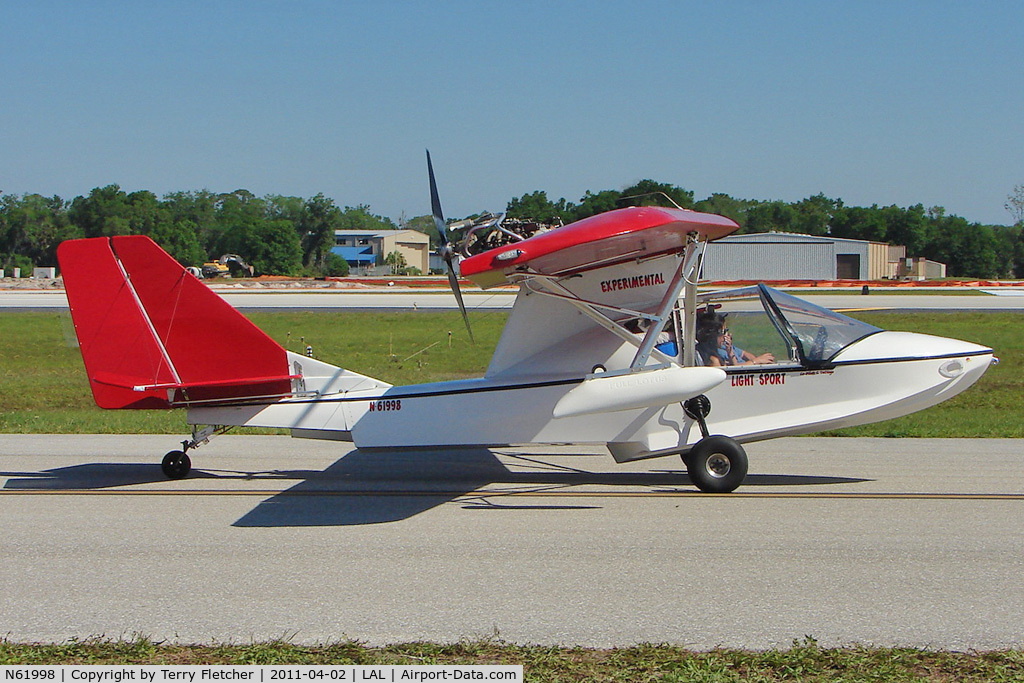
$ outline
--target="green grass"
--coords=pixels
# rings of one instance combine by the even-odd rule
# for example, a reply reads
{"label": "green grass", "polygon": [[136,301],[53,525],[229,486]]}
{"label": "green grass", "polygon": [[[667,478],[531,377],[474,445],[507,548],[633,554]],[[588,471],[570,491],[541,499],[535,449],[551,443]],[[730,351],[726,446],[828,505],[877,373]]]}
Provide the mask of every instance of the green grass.
{"label": "green grass", "polygon": [[318,646],[301,646],[277,641],[244,645],[164,645],[142,638],[131,641],[70,641],[66,643],[31,645],[0,641],[0,664],[91,664],[223,665],[326,664],[388,665],[522,664],[527,682],[659,682],[705,681],[1024,681],[1024,653],[1018,650],[977,653],[962,653],[904,648],[821,648],[810,638],[788,649],[759,652],[721,649],[698,653],[677,646],[647,644],[613,649],[513,645],[491,640],[461,642],[447,645],[420,642],[371,647],[350,641]]}
{"label": "green grass", "polygon": [[[459,312],[407,312],[385,313],[309,312],[255,313],[249,317],[277,342],[298,353],[310,344],[316,358],[398,385],[456,379],[483,375],[507,316],[503,313],[479,313],[472,318],[476,343],[471,345]],[[61,312],[0,314],[0,433],[140,433],[179,434],[186,430],[184,411],[111,411],[98,409],[93,402],[69,313]],[[211,331],[211,343],[217,343],[216,331]]]}
{"label": "green grass", "polygon": [[[249,317],[273,338],[297,352],[310,343],[317,358],[397,385],[482,376],[507,316],[502,312],[475,314],[472,319],[477,342],[471,346],[458,313],[412,312],[376,313],[323,312],[259,312]],[[94,406],[68,313],[4,313],[0,318],[0,433],[182,433],[186,427],[183,411],[103,411]],[[904,313],[860,312],[854,316],[887,329],[908,330],[968,340],[992,347],[1003,362],[989,370],[976,386],[961,395],[928,410],[896,420],[837,431],[828,434],[858,436],[969,437],[1024,437],[1024,313]]]}
{"label": "green grass", "polygon": [[313,345],[315,358],[398,385],[481,376],[485,371],[507,317],[504,312],[480,313],[471,318],[476,344],[470,344],[460,313],[406,311],[375,313],[331,312],[252,313],[249,318],[281,345],[300,354],[305,344]]}

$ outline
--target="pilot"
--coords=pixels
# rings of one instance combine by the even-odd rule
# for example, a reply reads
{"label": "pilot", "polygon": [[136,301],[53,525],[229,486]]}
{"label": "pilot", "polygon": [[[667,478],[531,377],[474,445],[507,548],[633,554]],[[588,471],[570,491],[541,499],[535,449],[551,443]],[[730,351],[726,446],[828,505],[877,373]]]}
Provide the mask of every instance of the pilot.
{"label": "pilot", "polygon": [[771,352],[755,355],[734,345],[730,331],[726,324],[727,314],[719,314],[711,310],[705,310],[698,313],[697,320],[697,351],[705,365],[720,366],[758,365],[776,362],[774,356]]}

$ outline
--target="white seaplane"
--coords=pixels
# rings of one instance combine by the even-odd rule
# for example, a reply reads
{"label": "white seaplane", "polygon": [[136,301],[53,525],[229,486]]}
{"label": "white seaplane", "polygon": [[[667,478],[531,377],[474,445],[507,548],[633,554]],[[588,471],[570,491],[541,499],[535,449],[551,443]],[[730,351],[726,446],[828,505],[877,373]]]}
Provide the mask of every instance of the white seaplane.
{"label": "white seaplane", "polygon": [[[443,218],[428,154],[432,206],[452,287],[468,325],[452,257],[462,248],[461,275],[484,288],[510,284],[519,287],[515,303],[487,371],[482,378],[399,387],[285,350],[143,235],[66,241],[57,252],[94,401],[107,409],[186,408],[192,437],[162,459],[163,472],[170,478],[186,477],[192,465],[187,452],[232,426],[287,428],[294,437],[351,441],[360,449],[585,443],[605,445],[617,462],[681,454],[693,485],[705,492],[730,492],[741,484],[749,467],[742,443],[886,420],[926,408],[968,389],[994,361],[993,350],[972,343],[914,333],[885,331],[761,285],[726,291],[697,293],[701,259],[709,242],[739,229],[729,218],[676,208],[626,207],[545,231],[512,229],[490,215],[450,232]],[[700,326],[713,319],[719,327],[711,337],[729,333],[751,351],[744,366],[715,361]],[[218,344],[209,343],[208,329],[219,329]]]}

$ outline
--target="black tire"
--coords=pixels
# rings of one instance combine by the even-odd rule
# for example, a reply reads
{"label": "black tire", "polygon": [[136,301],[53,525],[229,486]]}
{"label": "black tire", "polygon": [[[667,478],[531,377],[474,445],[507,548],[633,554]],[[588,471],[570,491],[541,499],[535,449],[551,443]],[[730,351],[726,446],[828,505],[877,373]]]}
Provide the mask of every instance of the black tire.
{"label": "black tire", "polygon": [[163,471],[166,476],[171,479],[181,479],[187,476],[191,468],[191,461],[187,454],[182,451],[171,451],[166,454],[163,459],[161,465]]}
{"label": "black tire", "polygon": [[743,481],[748,471],[748,460],[744,450],[734,439],[720,435],[712,435],[702,439],[683,458],[691,482],[701,491],[711,493],[726,493],[734,491]]}

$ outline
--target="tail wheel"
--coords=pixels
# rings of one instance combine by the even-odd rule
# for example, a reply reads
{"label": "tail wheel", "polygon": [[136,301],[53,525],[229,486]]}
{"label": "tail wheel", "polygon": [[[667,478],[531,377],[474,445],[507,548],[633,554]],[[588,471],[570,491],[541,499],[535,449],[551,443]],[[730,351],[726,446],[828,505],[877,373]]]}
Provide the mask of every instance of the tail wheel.
{"label": "tail wheel", "polygon": [[171,451],[166,454],[163,459],[161,465],[163,471],[166,476],[171,479],[180,479],[186,477],[191,468],[191,462],[189,457],[184,451]]}
{"label": "tail wheel", "polygon": [[734,491],[744,481],[748,468],[748,461],[744,449],[733,439],[720,435],[712,435],[700,440],[683,459],[687,467],[687,473],[693,484],[703,492],[716,493],[726,493]]}

